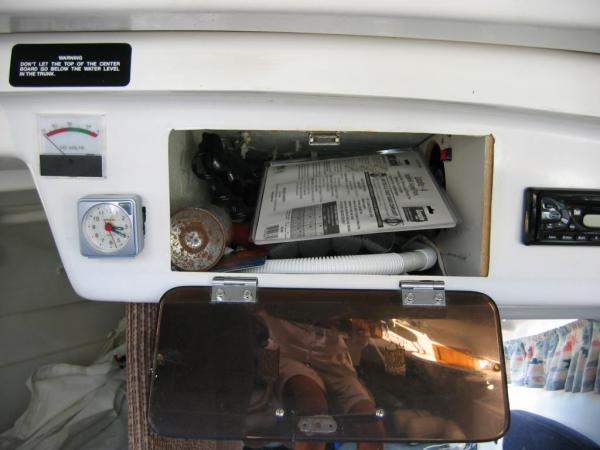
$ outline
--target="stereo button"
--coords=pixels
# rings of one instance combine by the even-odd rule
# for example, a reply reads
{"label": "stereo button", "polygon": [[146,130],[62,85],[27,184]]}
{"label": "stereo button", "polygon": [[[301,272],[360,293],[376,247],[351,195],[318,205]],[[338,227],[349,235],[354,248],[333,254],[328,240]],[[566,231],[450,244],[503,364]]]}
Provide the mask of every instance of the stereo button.
{"label": "stereo button", "polygon": [[555,221],[560,220],[562,216],[560,212],[554,209],[553,210],[547,211],[542,211],[542,220],[546,220]]}
{"label": "stereo button", "polygon": [[553,241],[558,240],[558,234],[552,233],[547,233],[545,237],[547,241],[548,240]]}
{"label": "stereo button", "polygon": [[585,235],[577,235],[576,238],[577,241],[587,241],[587,236]]}
{"label": "stereo button", "polygon": [[572,241],[574,240],[574,236],[571,234],[563,234],[561,238],[561,240],[566,241]]}

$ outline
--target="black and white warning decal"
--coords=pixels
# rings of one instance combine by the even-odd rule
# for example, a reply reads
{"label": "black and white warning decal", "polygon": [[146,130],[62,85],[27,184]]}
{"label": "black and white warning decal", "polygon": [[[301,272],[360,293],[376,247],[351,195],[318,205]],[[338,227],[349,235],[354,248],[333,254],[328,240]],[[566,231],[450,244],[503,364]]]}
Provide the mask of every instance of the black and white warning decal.
{"label": "black and white warning decal", "polygon": [[130,82],[131,60],[131,45],[124,43],[92,43],[88,44],[18,44],[13,47],[11,58],[9,82],[13,87],[97,87],[126,86]]}

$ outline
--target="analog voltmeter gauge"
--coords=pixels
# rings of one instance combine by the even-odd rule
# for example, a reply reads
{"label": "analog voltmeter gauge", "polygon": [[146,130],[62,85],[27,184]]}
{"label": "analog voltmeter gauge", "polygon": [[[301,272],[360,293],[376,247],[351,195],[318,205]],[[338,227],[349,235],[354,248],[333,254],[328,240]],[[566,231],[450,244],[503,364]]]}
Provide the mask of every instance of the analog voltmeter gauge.
{"label": "analog voltmeter gauge", "polygon": [[40,175],[46,176],[95,177],[104,177],[105,137],[104,117],[100,115],[75,114],[71,115],[51,114],[40,114],[38,119],[40,146]]}
{"label": "analog voltmeter gauge", "polygon": [[140,252],[143,246],[144,228],[144,213],[139,196],[133,195],[97,195],[95,196],[87,196],[79,200],[78,206],[80,247],[82,255],[90,257],[103,257],[134,256]]}
{"label": "analog voltmeter gauge", "polygon": [[103,134],[101,117],[97,116],[83,115],[40,115],[39,120],[42,148],[41,153],[48,154],[77,154],[81,155],[88,154],[102,154]]}

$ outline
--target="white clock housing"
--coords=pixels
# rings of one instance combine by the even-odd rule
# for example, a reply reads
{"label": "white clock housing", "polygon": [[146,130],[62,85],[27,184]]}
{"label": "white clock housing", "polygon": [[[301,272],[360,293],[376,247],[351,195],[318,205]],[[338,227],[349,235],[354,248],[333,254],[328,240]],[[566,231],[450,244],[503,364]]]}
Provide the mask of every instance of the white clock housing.
{"label": "white clock housing", "polygon": [[144,235],[144,214],[141,199],[138,195],[88,195],[78,200],[78,218],[81,255],[89,257],[131,257],[136,255],[143,249]]}

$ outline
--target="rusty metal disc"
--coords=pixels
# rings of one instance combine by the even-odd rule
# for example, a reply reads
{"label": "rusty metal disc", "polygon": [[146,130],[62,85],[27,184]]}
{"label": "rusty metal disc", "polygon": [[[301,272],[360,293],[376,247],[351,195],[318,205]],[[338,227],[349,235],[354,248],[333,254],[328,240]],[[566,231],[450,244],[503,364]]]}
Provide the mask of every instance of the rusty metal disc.
{"label": "rusty metal disc", "polygon": [[171,229],[170,236],[172,264],[181,270],[190,271],[202,271],[210,269],[221,259],[229,238],[230,230],[227,229],[227,225],[212,212],[202,208],[185,208],[174,213],[171,218]]}

